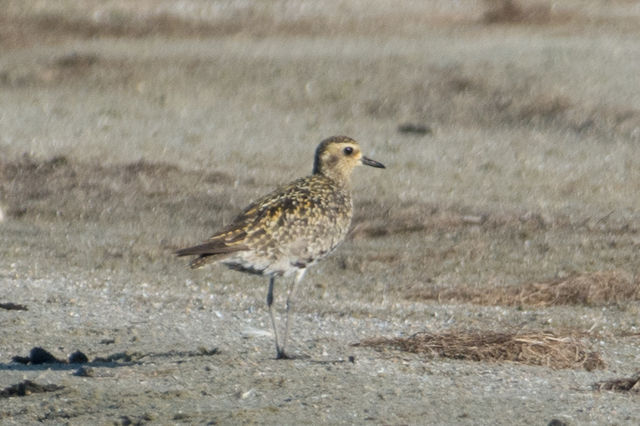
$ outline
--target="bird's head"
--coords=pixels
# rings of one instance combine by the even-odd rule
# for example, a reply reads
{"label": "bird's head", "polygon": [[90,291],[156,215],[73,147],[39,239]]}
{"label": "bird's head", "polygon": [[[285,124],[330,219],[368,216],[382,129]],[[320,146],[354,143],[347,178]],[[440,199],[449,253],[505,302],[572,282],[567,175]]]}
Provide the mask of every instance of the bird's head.
{"label": "bird's head", "polygon": [[354,140],[345,136],[333,136],[322,141],[316,149],[313,172],[315,174],[321,174],[331,178],[339,182],[347,182],[353,169],[357,166],[362,164],[378,168],[386,168],[383,164],[367,157],[362,154],[359,144]]}

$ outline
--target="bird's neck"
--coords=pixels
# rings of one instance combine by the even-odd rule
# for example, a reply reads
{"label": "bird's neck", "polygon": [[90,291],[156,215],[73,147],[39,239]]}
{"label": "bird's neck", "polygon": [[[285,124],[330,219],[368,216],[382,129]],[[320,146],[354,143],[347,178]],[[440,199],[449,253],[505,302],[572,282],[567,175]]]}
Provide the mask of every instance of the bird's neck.
{"label": "bird's neck", "polygon": [[336,186],[348,188],[350,184],[350,174],[342,173],[342,171],[338,169],[324,170],[321,169],[318,171],[314,169],[313,175],[322,177],[331,181]]}

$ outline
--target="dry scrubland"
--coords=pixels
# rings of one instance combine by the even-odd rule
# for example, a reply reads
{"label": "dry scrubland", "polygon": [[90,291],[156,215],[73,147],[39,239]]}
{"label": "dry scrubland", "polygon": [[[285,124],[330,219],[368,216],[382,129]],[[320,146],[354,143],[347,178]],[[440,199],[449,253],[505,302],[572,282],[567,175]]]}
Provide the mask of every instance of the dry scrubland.
{"label": "dry scrubland", "polygon": [[[52,2],[0,1],[0,422],[7,424],[281,423],[466,424],[638,424],[640,224],[637,190],[640,186],[640,8],[629,1],[516,1],[404,2],[402,7],[387,1],[66,1]],[[266,281],[219,268],[193,272],[170,253],[178,247],[202,240],[255,197],[310,170],[315,144],[332,134],[345,134],[360,140],[366,154],[387,164],[386,171],[357,170],[354,177],[356,211],[352,232],[337,252],[307,275],[298,294],[291,346],[300,358],[276,362],[265,306]]]}

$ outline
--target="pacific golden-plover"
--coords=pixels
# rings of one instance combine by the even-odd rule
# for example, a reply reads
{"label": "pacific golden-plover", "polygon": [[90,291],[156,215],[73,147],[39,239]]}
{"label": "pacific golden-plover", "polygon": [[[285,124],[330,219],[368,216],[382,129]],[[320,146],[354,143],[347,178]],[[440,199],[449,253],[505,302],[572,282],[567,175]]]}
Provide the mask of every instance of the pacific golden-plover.
{"label": "pacific golden-plover", "polygon": [[[312,174],[280,188],[250,204],[227,226],[200,245],[182,249],[175,252],[179,256],[197,255],[190,263],[191,268],[198,268],[212,262],[219,262],[235,270],[269,277],[267,304],[275,337],[277,358],[288,358],[285,350],[289,329],[289,317],[296,285],[302,278],[307,268],[334,250],[345,239],[352,217],[352,203],[349,185],[352,169],[361,164],[384,169],[383,164],[363,156],[358,143],[349,137],[336,136],[323,140],[316,149]],[[289,287],[285,307],[286,315],[284,332],[280,341],[273,310],[273,290],[276,277],[296,274]]]}

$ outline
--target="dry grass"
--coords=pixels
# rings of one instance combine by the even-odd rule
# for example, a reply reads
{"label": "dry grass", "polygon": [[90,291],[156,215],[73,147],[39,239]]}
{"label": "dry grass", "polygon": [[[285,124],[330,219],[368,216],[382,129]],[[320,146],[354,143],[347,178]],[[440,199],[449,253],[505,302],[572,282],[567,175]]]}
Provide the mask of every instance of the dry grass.
{"label": "dry grass", "polygon": [[598,382],[593,385],[594,390],[606,390],[620,392],[631,392],[640,393],[640,372],[629,378],[615,379]]}
{"label": "dry grass", "polygon": [[513,0],[485,0],[486,9],[483,15],[484,22],[489,24],[508,23],[512,24],[517,23],[542,24],[549,23],[552,16],[551,9],[551,5],[545,2],[536,3],[525,7],[518,2]]}
{"label": "dry grass", "polygon": [[[5,161],[0,158],[0,200],[6,207],[6,214],[8,218],[35,217],[59,217],[92,220],[104,219],[105,210],[112,218],[120,212],[126,216],[137,215],[143,209],[154,209],[164,202],[171,204],[191,201],[180,201],[181,195],[194,179],[202,179],[208,182],[229,184],[229,178],[225,174],[215,171],[205,175],[184,171],[173,165],[166,163],[153,163],[142,160],[120,165],[103,165],[92,163],[76,162],[64,156],[57,156],[44,160],[25,155],[14,161]],[[196,203],[202,197],[193,197]],[[204,200],[207,204],[212,200]]]}
{"label": "dry grass", "polygon": [[465,288],[448,289],[426,288],[412,291],[409,295],[409,299],[430,300],[437,300],[441,302],[454,302],[471,303],[483,305],[522,306],[542,307],[565,305],[603,306],[620,304],[640,300],[640,287],[626,272],[615,270],[613,271],[601,271],[585,274],[577,274],[564,279],[556,279],[544,282],[534,282],[516,286],[487,288],[489,289]]}
{"label": "dry grass", "polygon": [[483,331],[452,331],[447,333],[435,334],[425,332],[417,333],[407,338],[374,338],[365,340],[355,345],[371,347],[379,349],[390,348],[397,350],[440,357],[455,359],[490,362],[500,362],[509,361],[532,365],[544,366],[556,369],[563,368],[582,368],[588,371],[604,368],[605,364],[598,352],[589,352],[581,342],[572,337],[562,337],[550,332],[506,333]]}

